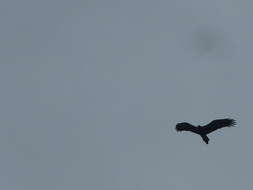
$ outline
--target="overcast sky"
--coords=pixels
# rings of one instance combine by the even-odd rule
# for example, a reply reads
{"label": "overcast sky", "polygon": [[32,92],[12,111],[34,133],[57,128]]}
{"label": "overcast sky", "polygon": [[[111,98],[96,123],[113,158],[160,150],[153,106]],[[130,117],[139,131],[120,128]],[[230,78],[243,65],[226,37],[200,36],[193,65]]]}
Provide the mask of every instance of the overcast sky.
{"label": "overcast sky", "polygon": [[[21,0],[1,0],[0,5],[0,89],[0,188],[6,190],[85,190],[202,190],[225,189],[234,190],[251,188],[253,171],[252,134],[253,93],[252,86],[253,77],[252,52],[253,46],[252,1],[216,0],[155,0],[109,0],[105,1],[93,0]],[[198,125],[206,124],[214,119],[230,117],[237,120],[237,127],[218,131],[211,134],[209,145],[204,144],[199,136],[188,133],[177,133],[174,128],[176,123],[185,121]]]}

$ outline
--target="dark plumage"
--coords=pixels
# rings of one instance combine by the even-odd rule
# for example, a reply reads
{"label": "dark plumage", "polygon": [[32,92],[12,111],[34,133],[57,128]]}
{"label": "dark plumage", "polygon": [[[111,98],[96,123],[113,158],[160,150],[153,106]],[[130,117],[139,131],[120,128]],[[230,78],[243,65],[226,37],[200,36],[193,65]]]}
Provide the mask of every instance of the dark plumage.
{"label": "dark plumage", "polygon": [[208,124],[204,126],[194,126],[190,124],[185,122],[181,123],[178,123],[176,126],[176,130],[179,131],[189,131],[197,134],[200,135],[205,143],[208,144],[209,139],[206,135],[218,129],[225,127],[230,127],[235,125],[236,123],[237,122],[233,119],[226,118],[228,119],[220,119],[214,120]]}

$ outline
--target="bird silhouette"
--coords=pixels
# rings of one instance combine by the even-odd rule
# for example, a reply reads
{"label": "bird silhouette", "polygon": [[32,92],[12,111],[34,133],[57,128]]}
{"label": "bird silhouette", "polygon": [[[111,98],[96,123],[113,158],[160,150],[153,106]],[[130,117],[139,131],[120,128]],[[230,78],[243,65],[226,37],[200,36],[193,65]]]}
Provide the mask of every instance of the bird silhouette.
{"label": "bird silhouette", "polygon": [[204,126],[195,126],[190,124],[186,122],[178,123],[177,122],[175,130],[179,132],[184,131],[189,131],[197,134],[200,135],[205,143],[208,144],[209,140],[208,136],[206,135],[218,129],[226,127],[231,127],[235,125],[236,123],[237,122],[233,119],[227,118],[225,119],[220,119],[214,120],[208,124]]}

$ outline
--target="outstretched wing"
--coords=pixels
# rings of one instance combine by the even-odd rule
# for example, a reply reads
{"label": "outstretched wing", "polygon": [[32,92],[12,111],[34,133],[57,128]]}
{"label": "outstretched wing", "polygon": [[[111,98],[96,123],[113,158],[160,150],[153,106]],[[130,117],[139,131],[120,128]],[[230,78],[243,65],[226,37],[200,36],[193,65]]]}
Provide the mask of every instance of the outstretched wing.
{"label": "outstretched wing", "polygon": [[208,124],[204,126],[203,125],[203,129],[205,129],[205,133],[207,134],[212,132],[218,129],[225,127],[230,127],[235,125],[236,123],[237,122],[233,119],[226,118],[228,119],[222,119],[214,120]]}
{"label": "outstretched wing", "polygon": [[194,126],[188,123],[184,122],[183,123],[179,123],[177,124],[175,129],[178,131],[190,131],[196,133],[197,133],[197,128]]}

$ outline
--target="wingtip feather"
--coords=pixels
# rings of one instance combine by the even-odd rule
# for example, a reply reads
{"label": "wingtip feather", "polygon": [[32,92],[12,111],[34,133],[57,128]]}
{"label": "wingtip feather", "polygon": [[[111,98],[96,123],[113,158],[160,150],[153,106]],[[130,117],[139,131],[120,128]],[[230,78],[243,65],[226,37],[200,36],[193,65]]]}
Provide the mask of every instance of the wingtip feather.
{"label": "wingtip feather", "polygon": [[229,117],[228,121],[229,121],[228,127],[231,127],[236,125],[237,124],[235,119],[230,119]]}

